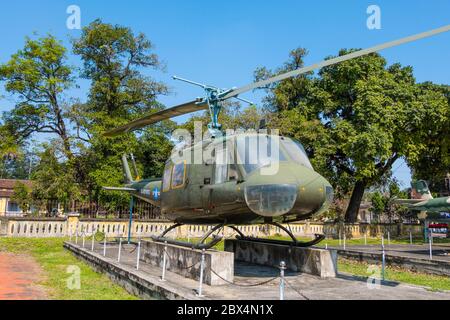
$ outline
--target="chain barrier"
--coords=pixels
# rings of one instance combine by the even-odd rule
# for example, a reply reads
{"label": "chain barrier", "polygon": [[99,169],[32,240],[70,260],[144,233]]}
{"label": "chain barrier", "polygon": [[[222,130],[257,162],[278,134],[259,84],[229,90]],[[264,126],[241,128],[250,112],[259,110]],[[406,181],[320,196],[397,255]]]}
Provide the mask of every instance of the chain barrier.
{"label": "chain barrier", "polygon": [[310,299],[303,294],[302,292],[297,289],[292,285],[288,282],[286,278],[284,278],[284,280],[288,287],[290,288],[304,299],[309,301]]}
{"label": "chain barrier", "polygon": [[260,283],[252,284],[240,284],[229,281],[220,276],[219,274],[212,269],[211,268],[212,273],[213,273],[222,280],[227,283],[234,286],[241,287],[253,287],[262,286],[276,280],[280,278],[280,276],[277,276],[268,280],[264,281]]}

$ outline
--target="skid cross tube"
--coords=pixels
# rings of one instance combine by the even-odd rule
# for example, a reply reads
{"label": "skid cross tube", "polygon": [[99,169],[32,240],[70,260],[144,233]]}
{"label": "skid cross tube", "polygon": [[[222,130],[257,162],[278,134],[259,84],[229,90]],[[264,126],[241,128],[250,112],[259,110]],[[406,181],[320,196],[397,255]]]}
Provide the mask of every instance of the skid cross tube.
{"label": "skid cross tube", "polygon": [[271,239],[258,238],[243,236],[241,232],[236,229],[238,228],[233,228],[236,232],[237,230],[239,234],[236,238],[239,240],[254,242],[273,244],[286,245],[297,247],[310,247],[315,245],[319,243],[325,239],[324,235],[315,234],[315,239],[309,242],[302,242],[298,241],[291,231],[286,228],[280,224],[276,223],[277,222],[267,223],[279,228],[286,232],[292,240],[292,241],[279,240]]}
{"label": "skid cross tube", "polygon": [[224,224],[220,224],[214,227],[203,236],[199,243],[196,244],[187,242],[170,239],[165,237],[170,231],[179,227],[183,226],[183,224],[178,223],[165,230],[161,235],[156,237],[154,236],[151,237],[154,242],[171,244],[188,248],[202,250],[204,249],[207,250],[213,247],[221,241],[222,241],[222,237],[215,235],[213,236],[213,240],[207,243],[204,242],[215,232],[224,226]]}

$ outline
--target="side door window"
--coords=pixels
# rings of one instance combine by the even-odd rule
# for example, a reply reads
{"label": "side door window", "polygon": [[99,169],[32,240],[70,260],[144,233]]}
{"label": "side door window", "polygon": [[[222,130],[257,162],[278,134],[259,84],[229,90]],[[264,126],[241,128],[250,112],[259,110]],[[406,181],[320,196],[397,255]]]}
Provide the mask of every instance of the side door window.
{"label": "side door window", "polygon": [[172,165],[167,165],[164,171],[163,180],[163,192],[166,192],[170,190],[171,183]]}
{"label": "side door window", "polygon": [[237,168],[236,164],[231,160],[234,158],[231,154],[231,150],[226,148],[216,150],[215,165],[214,175],[215,179],[215,184],[219,184],[224,183],[228,181],[232,181],[237,180],[238,175]]}
{"label": "side door window", "polygon": [[186,161],[174,165],[172,175],[172,189],[176,189],[181,188],[185,185],[186,175]]}
{"label": "side door window", "polygon": [[215,152],[216,153],[215,162],[215,172],[214,176],[215,178],[215,184],[220,184],[226,182],[228,177],[228,165],[229,159],[228,154],[226,149],[222,148],[218,148]]}

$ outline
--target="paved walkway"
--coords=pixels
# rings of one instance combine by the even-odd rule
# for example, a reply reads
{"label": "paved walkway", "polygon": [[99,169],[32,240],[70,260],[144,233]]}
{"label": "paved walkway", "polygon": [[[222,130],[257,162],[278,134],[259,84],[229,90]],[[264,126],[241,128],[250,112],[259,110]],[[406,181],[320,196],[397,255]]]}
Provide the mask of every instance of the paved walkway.
{"label": "paved walkway", "polygon": [[[422,300],[450,300],[450,292],[431,292],[424,288],[411,285],[395,283],[385,283],[378,286],[368,285],[366,280],[341,273],[337,278],[323,279],[311,275],[288,272],[286,276],[288,283],[285,293],[285,298],[289,300],[304,300],[305,298],[313,300],[370,300],[374,299],[389,300],[401,300],[405,299]],[[213,299],[238,300],[243,299],[266,300],[275,300],[279,298],[279,278],[262,285],[257,285],[279,275],[279,269],[242,263],[236,263],[235,268],[235,285],[211,286],[204,285],[205,299]],[[135,271],[135,276],[144,278],[158,286],[164,287],[173,292],[181,292],[186,299],[198,299],[194,293],[198,287],[198,281],[188,279],[171,272],[167,271],[166,276],[166,282],[160,282],[161,269],[140,261],[140,271]],[[121,266],[130,270],[135,270],[137,254],[135,246],[129,245],[124,245],[121,256],[121,264],[117,263],[118,245],[108,244],[106,252],[106,258],[103,257],[103,248],[102,244],[96,244],[94,253],[91,252],[90,247],[86,244],[85,252],[94,255],[104,261],[116,266]]]}
{"label": "paved walkway", "polygon": [[36,283],[42,278],[42,272],[38,264],[31,258],[26,256],[0,252],[0,300],[42,300],[47,298],[45,291]]}
{"label": "paved walkway", "polygon": [[[389,255],[403,257],[407,258],[426,259],[428,260],[430,256],[430,250],[429,245],[390,245],[386,244],[385,247],[386,254]],[[433,260],[437,261],[441,261],[450,263],[450,244],[436,244],[432,246],[433,256]],[[381,245],[346,245],[346,251],[364,252],[371,253],[376,253],[380,254],[382,251]],[[338,247],[329,247],[338,250],[344,250],[342,245]]]}

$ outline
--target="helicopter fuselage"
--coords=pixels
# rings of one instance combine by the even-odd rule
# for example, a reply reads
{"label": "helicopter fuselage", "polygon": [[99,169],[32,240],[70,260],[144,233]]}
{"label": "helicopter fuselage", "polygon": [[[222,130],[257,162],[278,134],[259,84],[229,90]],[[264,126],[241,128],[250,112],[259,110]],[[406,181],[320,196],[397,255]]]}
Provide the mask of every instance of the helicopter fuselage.
{"label": "helicopter fuselage", "polygon": [[[166,163],[163,178],[159,180],[145,180],[126,186],[134,190],[133,195],[160,208],[163,216],[178,223],[187,224],[256,224],[268,222],[289,222],[305,220],[328,209],[333,197],[333,189],[326,179],[314,171],[301,144],[289,138],[259,134],[243,134],[207,140],[193,146],[175,151],[175,155]],[[199,154],[203,156],[201,162],[194,159]],[[280,140],[271,146],[274,139]]]}

